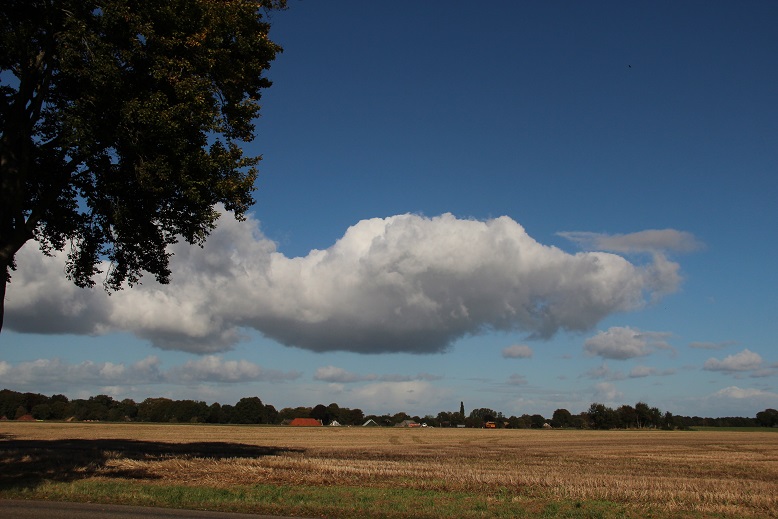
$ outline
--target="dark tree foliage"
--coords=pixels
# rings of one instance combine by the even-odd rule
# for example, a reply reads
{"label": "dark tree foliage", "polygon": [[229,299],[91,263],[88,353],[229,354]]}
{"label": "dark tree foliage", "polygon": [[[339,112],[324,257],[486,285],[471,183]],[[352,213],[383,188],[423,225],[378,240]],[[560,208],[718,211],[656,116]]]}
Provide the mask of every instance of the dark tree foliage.
{"label": "dark tree foliage", "polygon": [[412,420],[412,417],[406,413],[401,411],[402,412],[395,413],[391,418],[392,423],[394,424],[398,424],[403,422],[404,421],[408,420]]}
{"label": "dark tree foliage", "polygon": [[0,417],[4,417],[7,419],[14,418],[16,410],[19,406],[23,406],[26,402],[23,394],[8,389],[0,390]]}
{"label": "dark tree foliage", "polygon": [[495,420],[498,414],[497,412],[489,408],[481,408],[477,409],[473,409],[470,414],[468,418],[482,422],[493,421]]}
{"label": "dark tree foliage", "polygon": [[259,157],[244,157],[240,145],[255,138],[253,120],[259,113],[260,91],[271,84],[263,75],[281,48],[268,38],[267,10],[284,7],[287,0],[4,0],[0,15],[0,330],[4,297],[18,250],[33,238],[44,253],[68,249],[67,275],[77,286],[92,287],[102,259],[111,264],[103,279],[106,290],[136,284],[145,271],[164,284],[170,279],[168,246],[182,239],[191,244],[202,244],[218,219],[217,203],[241,218],[253,202],[252,193]]}
{"label": "dark tree foliage", "polygon": [[769,408],[756,414],[756,420],[759,425],[766,427],[778,427],[778,410]]}
{"label": "dark tree foliage", "polygon": [[137,416],[138,421],[147,422],[170,422],[173,417],[172,406],[173,400],[166,398],[147,398],[138,405]]}
{"label": "dark tree foliage", "polygon": [[503,413],[495,411],[489,408],[480,408],[478,409],[473,409],[465,421],[465,424],[469,427],[483,427],[486,422],[492,422],[499,421],[501,427],[504,420]]}
{"label": "dark tree foliage", "polygon": [[240,399],[233,408],[232,416],[230,420],[231,423],[246,424],[255,424],[266,423],[265,411],[265,407],[260,398],[256,397],[246,397]]}
{"label": "dark tree foliage", "polygon": [[589,423],[590,427],[594,429],[599,429],[603,430],[617,428],[617,415],[614,410],[600,403],[592,403],[588,411]]}
{"label": "dark tree foliage", "polygon": [[559,428],[566,428],[573,427],[574,423],[573,418],[570,412],[566,409],[558,409],[553,412],[551,423],[552,427]]}
{"label": "dark tree foliage", "polygon": [[312,408],[309,414],[309,417],[319,420],[322,424],[327,425],[335,418],[334,414],[329,411],[327,407],[322,404],[318,404]]}
{"label": "dark tree foliage", "polygon": [[[452,412],[440,411],[436,417],[436,421],[440,427],[454,427],[465,424],[465,417],[463,413],[459,412]],[[460,410],[462,407],[460,405]]]}
{"label": "dark tree foliage", "polygon": [[624,428],[638,428],[639,424],[638,415],[634,407],[626,404],[617,408],[616,411],[620,426]]}

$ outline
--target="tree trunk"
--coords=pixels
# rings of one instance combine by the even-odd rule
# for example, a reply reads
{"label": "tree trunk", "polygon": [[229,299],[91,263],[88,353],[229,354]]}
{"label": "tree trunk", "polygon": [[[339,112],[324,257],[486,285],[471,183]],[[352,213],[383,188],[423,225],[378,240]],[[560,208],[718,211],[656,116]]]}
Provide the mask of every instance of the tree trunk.
{"label": "tree trunk", "polygon": [[6,286],[7,288],[9,270],[7,265],[2,265],[0,268],[0,332],[2,332],[4,316],[4,307],[6,291]]}

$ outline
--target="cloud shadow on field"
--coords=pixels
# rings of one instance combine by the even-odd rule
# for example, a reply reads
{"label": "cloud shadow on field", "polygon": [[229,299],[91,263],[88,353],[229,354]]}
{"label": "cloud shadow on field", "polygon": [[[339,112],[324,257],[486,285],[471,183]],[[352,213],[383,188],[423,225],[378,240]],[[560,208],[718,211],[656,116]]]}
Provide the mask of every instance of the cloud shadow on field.
{"label": "cloud shadow on field", "polygon": [[126,479],[156,479],[160,478],[141,467],[129,469],[111,467],[109,461],[117,459],[144,461],[160,461],[176,458],[188,459],[195,458],[223,459],[234,458],[256,458],[288,452],[302,452],[302,449],[295,449],[222,442],[172,443],[121,439],[15,440],[4,434],[0,439],[0,491],[25,488],[33,488],[47,481],[70,482],[95,476]]}

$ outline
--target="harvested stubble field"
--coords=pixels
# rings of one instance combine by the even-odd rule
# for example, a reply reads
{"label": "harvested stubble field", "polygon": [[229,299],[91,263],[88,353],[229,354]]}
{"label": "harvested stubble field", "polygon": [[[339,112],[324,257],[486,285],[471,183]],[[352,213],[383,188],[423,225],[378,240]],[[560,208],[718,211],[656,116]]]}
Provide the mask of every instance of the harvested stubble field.
{"label": "harvested stubble field", "polygon": [[235,426],[0,422],[0,496],[101,501],[327,517],[430,517],[458,515],[462,517],[530,516],[601,517],[631,516],[678,517],[778,517],[778,434],[773,432],[691,431],[618,431],[338,428],[303,428]]}

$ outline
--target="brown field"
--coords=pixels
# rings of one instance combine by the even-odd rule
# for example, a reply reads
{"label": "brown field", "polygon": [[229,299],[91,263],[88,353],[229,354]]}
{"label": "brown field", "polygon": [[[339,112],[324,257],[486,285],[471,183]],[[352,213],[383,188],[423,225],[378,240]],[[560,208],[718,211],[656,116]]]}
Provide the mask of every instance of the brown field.
{"label": "brown field", "polygon": [[637,514],[642,510],[665,516],[733,516],[778,517],[778,434],[769,432],[697,431],[605,431],[341,428],[310,428],[180,425],[0,422],[0,498],[5,490],[22,485],[29,487],[48,481],[103,480],[143,480],[160,484],[223,488],[255,484],[359,487],[476,493],[532,503],[553,501],[618,503]]}

